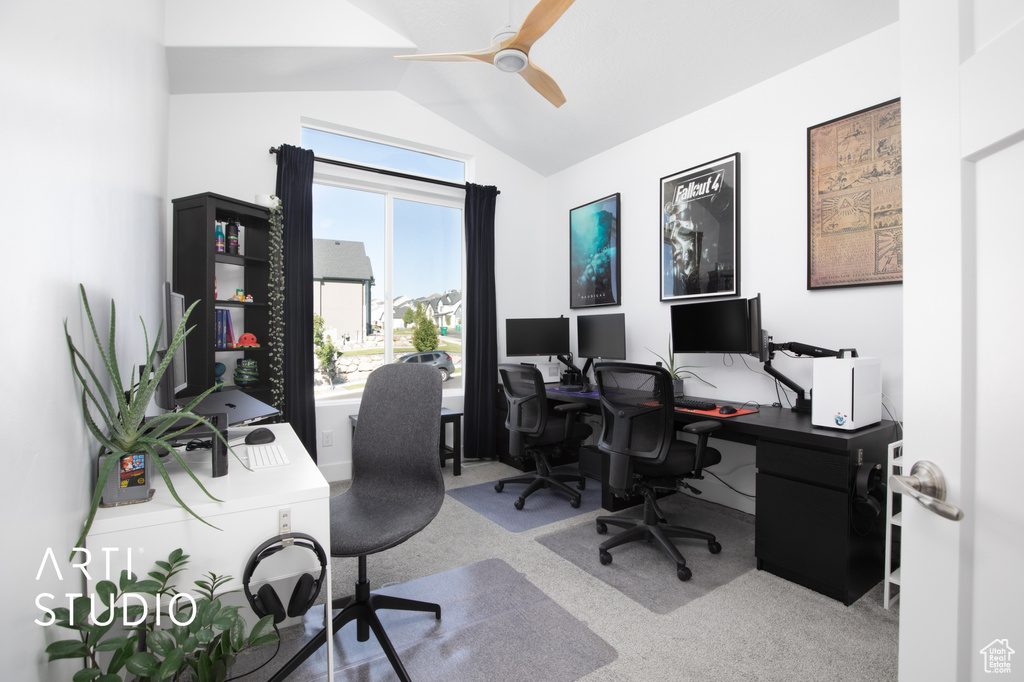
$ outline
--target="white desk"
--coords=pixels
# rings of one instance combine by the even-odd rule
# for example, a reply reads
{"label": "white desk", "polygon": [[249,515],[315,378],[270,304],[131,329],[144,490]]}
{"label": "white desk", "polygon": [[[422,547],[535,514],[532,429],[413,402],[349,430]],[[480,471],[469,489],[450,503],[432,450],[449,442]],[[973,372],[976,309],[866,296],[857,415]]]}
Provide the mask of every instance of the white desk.
{"label": "white desk", "polygon": [[[106,579],[106,559],[110,557],[111,579],[115,581],[127,564],[129,550],[133,573],[144,578],[157,560],[165,560],[170,552],[179,547],[191,557],[186,570],[176,576],[177,590],[194,593],[193,582],[209,571],[234,578],[225,588],[241,590],[243,573],[253,549],[279,533],[279,511],[290,509],[293,532],[305,533],[317,539],[327,553],[328,565],[324,582],[327,602],[331,603],[329,486],[288,423],[269,426],[289,456],[289,465],[248,471],[229,453],[229,474],[213,479],[210,450],[183,451],[183,457],[209,492],[223,502],[211,501],[172,457],[163,459],[180,498],[202,518],[220,529],[211,528],[188,514],[175,502],[161,476],[154,477],[155,497],[146,503],[99,509],[85,544],[92,554],[89,593],[95,581]],[[311,551],[291,547],[263,561],[257,569],[250,589],[254,595],[263,582],[272,582],[283,603],[287,605],[294,582],[293,577],[304,572],[319,576],[319,564]],[[251,627],[256,620],[240,592],[225,599],[229,603],[246,604],[242,611]],[[246,434],[252,427],[229,429],[229,440]],[[333,668],[332,636],[327,638],[329,669]],[[240,458],[247,461],[245,444],[234,447]],[[300,619],[288,619],[281,626],[286,626]],[[103,548],[117,550],[105,554]]]}

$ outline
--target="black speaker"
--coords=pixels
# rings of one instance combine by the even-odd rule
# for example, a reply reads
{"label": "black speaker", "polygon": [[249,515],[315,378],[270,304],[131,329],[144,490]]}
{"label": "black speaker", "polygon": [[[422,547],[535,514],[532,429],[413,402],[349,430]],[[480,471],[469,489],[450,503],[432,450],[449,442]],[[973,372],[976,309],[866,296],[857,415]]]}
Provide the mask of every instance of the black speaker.
{"label": "black speaker", "polygon": [[[242,581],[244,594],[252,609],[258,617],[273,616],[275,625],[281,622],[287,617],[300,617],[313,606],[319,593],[327,572],[327,558],[322,546],[312,537],[302,533],[292,532],[273,537],[256,548],[250,557],[244,571]],[[266,558],[284,550],[289,547],[300,547],[316,553],[320,568],[319,576],[315,579],[310,573],[304,573],[297,578],[286,608],[277,593],[269,583],[260,587],[255,596],[251,593],[250,581],[258,565]],[[294,540],[291,544],[286,544],[285,540]]]}

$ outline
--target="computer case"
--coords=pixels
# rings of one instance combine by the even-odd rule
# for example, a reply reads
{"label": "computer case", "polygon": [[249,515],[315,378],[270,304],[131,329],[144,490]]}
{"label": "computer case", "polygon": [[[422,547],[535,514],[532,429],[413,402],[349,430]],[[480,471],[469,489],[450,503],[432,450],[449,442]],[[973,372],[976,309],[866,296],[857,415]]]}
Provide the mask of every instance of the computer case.
{"label": "computer case", "polygon": [[851,431],[877,423],[881,420],[881,362],[880,358],[855,357],[828,357],[813,359],[811,425]]}

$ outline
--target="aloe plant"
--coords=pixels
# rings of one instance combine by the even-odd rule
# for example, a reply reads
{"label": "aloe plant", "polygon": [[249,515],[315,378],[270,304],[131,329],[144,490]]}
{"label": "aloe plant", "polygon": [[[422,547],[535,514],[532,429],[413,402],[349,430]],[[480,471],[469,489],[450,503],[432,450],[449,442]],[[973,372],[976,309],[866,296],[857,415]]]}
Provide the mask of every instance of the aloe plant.
{"label": "aloe plant", "polygon": [[661,361],[674,380],[680,380],[690,378],[694,378],[703,383],[716,389],[717,387],[704,379],[688,368],[697,366],[690,366],[682,365],[675,367],[675,355],[672,350],[672,342],[670,333],[668,344],[668,352],[665,358],[648,348],[646,349]]}
{"label": "aloe plant", "polygon": [[[161,378],[188,334],[194,327],[186,328],[188,318],[198,301],[188,308],[171,341],[160,364],[153,373],[141,372],[136,383],[135,371],[136,365],[132,365],[131,378],[125,389],[115,349],[116,313],[114,301],[110,303],[110,325],[106,344],[101,340],[93,318],[84,286],[79,284],[82,302],[103,366],[102,378],[92,368],[71,337],[66,318],[63,324],[73,372],[82,387],[82,414],[89,431],[99,443],[98,457],[109,454],[99,466],[95,488],[87,519],[75,546],[80,548],[88,534],[101,500],[105,482],[123,455],[144,452],[151,458],[176,502],[198,520],[212,527],[217,528],[198,516],[179,496],[157,452],[164,451],[171,453],[201,490],[213,501],[221,501],[209,492],[171,445],[178,436],[197,425],[204,424],[227,445],[227,441],[203,416],[191,412],[215,387],[209,389],[195,398],[180,411],[162,414],[146,420],[146,410]],[[140,318],[148,354],[144,367],[153,367],[162,331],[162,323],[151,347],[144,320]],[[181,420],[188,420],[183,428],[172,429]]]}

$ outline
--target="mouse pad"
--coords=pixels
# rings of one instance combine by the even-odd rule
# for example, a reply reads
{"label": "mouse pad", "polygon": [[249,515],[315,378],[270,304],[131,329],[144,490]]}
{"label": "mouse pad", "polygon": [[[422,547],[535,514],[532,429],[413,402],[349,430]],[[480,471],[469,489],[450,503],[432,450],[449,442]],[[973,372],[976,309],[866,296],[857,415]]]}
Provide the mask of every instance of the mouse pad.
{"label": "mouse pad", "polygon": [[746,409],[737,408],[736,412],[729,414],[720,414],[717,407],[710,410],[699,410],[676,407],[675,410],[680,412],[725,418],[729,418],[758,412],[758,410]]}

